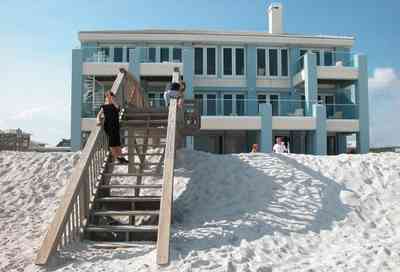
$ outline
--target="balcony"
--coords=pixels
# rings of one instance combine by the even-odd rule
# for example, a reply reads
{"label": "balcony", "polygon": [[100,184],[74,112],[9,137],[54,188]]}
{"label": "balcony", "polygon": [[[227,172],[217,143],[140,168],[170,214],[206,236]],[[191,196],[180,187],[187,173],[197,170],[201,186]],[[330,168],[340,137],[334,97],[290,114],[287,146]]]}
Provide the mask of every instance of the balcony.
{"label": "balcony", "polygon": [[[91,47],[82,49],[83,55],[83,75],[90,75],[113,76],[118,74],[120,68],[128,69],[129,65],[129,61],[128,52],[112,56],[111,56],[109,47]],[[183,63],[178,61],[168,62],[156,62],[149,60],[143,60],[140,64],[140,72],[141,76],[171,76],[176,67],[183,71]]]}
{"label": "balcony", "polygon": [[[326,52],[329,53],[325,55],[325,61],[323,65],[320,62],[317,57],[317,77],[318,83],[323,84],[328,84],[338,82],[336,81],[348,82],[350,83],[358,79],[358,69],[355,64],[354,59],[355,55],[353,53],[343,52]],[[297,61],[295,65],[295,73],[293,77],[293,85],[296,86],[303,85],[304,83],[306,74],[304,68],[304,56],[301,56]]]}

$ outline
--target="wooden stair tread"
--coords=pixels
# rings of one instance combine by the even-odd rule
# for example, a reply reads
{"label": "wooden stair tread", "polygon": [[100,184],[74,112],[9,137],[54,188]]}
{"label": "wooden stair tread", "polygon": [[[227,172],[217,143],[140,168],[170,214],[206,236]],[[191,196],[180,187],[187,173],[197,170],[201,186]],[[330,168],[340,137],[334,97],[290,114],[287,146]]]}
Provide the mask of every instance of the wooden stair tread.
{"label": "wooden stair tread", "polygon": [[161,177],[164,175],[161,173],[104,173],[104,176],[111,177],[129,177],[133,176],[148,177]]}
{"label": "wooden stair tread", "polygon": [[118,189],[133,189],[137,188],[148,189],[160,189],[162,188],[162,184],[143,184],[137,185],[139,184],[131,185],[126,185],[120,184],[122,185],[100,185],[100,188]]}
{"label": "wooden stair tread", "polygon": [[159,215],[159,211],[157,210],[136,210],[130,211],[132,210],[118,211],[112,210],[108,210],[106,211],[95,211],[94,210],[93,215],[98,216],[145,216],[149,215],[150,216],[154,216]]}
{"label": "wooden stair tread", "polygon": [[139,246],[150,245],[155,246],[157,242],[153,241],[135,241],[133,242],[98,242],[94,243],[90,242],[90,246],[94,248],[114,249],[119,248],[135,248]]}
{"label": "wooden stair tread", "polygon": [[88,225],[85,230],[91,232],[155,232],[158,230],[158,226],[150,225],[135,226],[129,225]]}
{"label": "wooden stair tread", "polygon": [[149,202],[160,201],[161,199],[162,198],[158,196],[154,196],[148,197],[149,196],[137,197],[125,197],[115,196],[113,197],[104,197],[96,198],[95,201],[100,202]]}

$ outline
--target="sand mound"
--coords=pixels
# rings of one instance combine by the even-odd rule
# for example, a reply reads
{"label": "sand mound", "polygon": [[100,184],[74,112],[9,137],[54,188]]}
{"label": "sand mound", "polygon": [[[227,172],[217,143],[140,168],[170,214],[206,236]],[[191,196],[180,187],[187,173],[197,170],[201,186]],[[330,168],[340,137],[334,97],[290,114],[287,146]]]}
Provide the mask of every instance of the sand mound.
{"label": "sand mound", "polygon": [[[161,271],[399,271],[400,260],[400,155],[392,153],[362,155],[318,156],[261,154],[216,155],[184,150],[178,151],[174,201],[174,217],[171,264]],[[0,154],[1,226],[0,271],[41,270],[31,265],[34,252],[38,247],[56,206],[72,164],[77,155],[69,154],[8,153]],[[101,250],[93,248],[90,243],[80,243],[62,253],[58,258],[59,265],[50,269],[56,271],[160,271],[155,264],[155,251],[153,246],[139,246],[133,249]]]}

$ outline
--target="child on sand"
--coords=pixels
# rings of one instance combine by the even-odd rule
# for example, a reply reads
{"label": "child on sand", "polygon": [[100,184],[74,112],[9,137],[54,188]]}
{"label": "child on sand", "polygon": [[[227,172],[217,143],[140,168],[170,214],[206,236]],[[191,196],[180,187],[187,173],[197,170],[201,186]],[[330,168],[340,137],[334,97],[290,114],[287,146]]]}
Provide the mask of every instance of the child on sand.
{"label": "child on sand", "polygon": [[101,108],[97,116],[97,126],[102,124],[101,120],[104,116],[104,129],[108,137],[108,143],[112,153],[114,160],[117,160],[120,164],[125,164],[130,162],[122,156],[121,146],[120,135],[119,112],[120,110],[118,105],[114,99],[114,95],[111,91],[107,91],[105,95],[105,104],[101,106]]}

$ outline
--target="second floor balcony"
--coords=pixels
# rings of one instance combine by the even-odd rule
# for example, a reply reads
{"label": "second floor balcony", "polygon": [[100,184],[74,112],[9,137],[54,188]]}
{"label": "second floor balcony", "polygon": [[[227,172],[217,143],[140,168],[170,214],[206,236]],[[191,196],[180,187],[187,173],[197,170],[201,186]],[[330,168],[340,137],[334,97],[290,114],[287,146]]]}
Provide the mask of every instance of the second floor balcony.
{"label": "second floor balcony", "polygon": [[[318,83],[323,84],[329,84],[339,82],[351,84],[353,81],[358,79],[358,69],[355,62],[355,54],[347,52],[341,52],[333,51],[331,52],[325,52],[324,59],[323,63],[320,54],[314,53],[316,56],[316,65],[317,77]],[[293,79],[293,86],[299,86],[304,85],[305,80],[306,76],[305,65],[305,57],[306,51],[301,52],[302,56],[296,61]]]}

